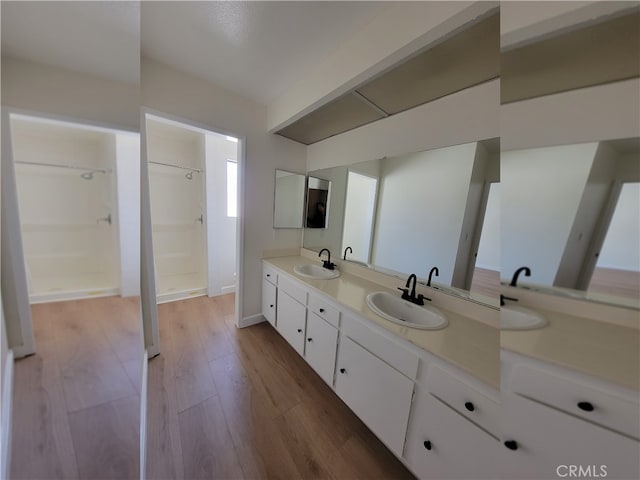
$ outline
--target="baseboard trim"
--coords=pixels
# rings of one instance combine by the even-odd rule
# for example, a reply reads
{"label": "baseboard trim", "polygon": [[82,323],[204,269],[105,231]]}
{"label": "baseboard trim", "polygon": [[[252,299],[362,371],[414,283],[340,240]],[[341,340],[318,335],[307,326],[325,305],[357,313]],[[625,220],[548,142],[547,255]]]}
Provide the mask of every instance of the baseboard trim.
{"label": "baseboard trim", "polygon": [[243,328],[258,324],[266,321],[265,317],[261,314],[257,314],[251,316],[240,319],[238,323],[238,328]]}
{"label": "baseboard trim", "polygon": [[3,468],[0,472],[0,478],[9,478],[10,466],[9,467],[11,450],[10,449],[11,444],[12,412],[12,392],[13,388],[14,358],[13,353],[10,349],[6,356],[5,368],[3,373],[2,396],[2,401],[1,420],[2,430],[0,434],[1,455],[0,464]]}
{"label": "baseboard trim", "polygon": [[29,295],[30,304],[35,304],[56,302],[74,300],[79,300],[92,298],[96,298],[120,295],[120,288],[103,288],[101,289],[95,289],[64,292],[38,293]]}

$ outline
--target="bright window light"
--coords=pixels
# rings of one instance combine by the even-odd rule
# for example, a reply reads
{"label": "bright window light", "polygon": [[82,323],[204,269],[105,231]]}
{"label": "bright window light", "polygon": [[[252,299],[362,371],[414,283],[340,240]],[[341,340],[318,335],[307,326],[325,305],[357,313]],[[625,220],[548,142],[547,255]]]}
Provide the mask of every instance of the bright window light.
{"label": "bright window light", "polygon": [[227,217],[237,217],[237,162],[235,161],[227,160]]}
{"label": "bright window light", "polygon": [[226,140],[236,143],[238,142],[238,139],[234,137],[228,136],[226,136]]}

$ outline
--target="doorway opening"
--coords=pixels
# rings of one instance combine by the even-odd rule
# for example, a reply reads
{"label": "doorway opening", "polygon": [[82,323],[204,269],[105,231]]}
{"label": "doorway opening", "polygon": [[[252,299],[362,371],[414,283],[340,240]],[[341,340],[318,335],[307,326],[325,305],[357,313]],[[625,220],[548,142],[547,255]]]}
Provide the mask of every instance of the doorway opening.
{"label": "doorway opening", "polygon": [[146,114],[146,137],[152,236],[155,270],[156,300],[160,303],[207,295],[211,297],[235,292],[237,281],[237,207],[238,201],[237,184],[238,139],[156,115]]}

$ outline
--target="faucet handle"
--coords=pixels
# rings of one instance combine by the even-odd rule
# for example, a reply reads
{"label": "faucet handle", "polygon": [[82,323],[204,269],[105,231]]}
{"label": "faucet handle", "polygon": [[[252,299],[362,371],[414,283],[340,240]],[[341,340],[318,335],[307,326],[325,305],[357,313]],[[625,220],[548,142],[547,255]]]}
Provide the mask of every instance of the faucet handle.
{"label": "faucet handle", "polygon": [[397,287],[397,289],[403,292],[401,298],[407,300],[410,298],[409,293],[409,289],[407,288]]}
{"label": "faucet handle", "polygon": [[417,299],[419,303],[417,304],[422,305],[424,305],[423,301],[425,300],[429,301],[433,301],[431,299],[427,297],[422,294],[418,294],[418,295]]}

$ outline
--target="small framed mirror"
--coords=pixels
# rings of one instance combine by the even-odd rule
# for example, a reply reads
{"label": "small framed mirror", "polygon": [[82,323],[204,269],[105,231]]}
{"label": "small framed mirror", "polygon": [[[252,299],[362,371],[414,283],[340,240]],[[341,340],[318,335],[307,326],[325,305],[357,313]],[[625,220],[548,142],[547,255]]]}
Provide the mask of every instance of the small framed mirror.
{"label": "small framed mirror", "polygon": [[331,181],[309,176],[307,188],[307,201],[306,228],[318,228],[322,229],[327,228],[328,220],[329,205]]}
{"label": "small framed mirror", "polygon": [[302,228],[304,216],[305,184],[305,175],[276,169],[275,174],[275,186],[274,215],[273,228]]}

